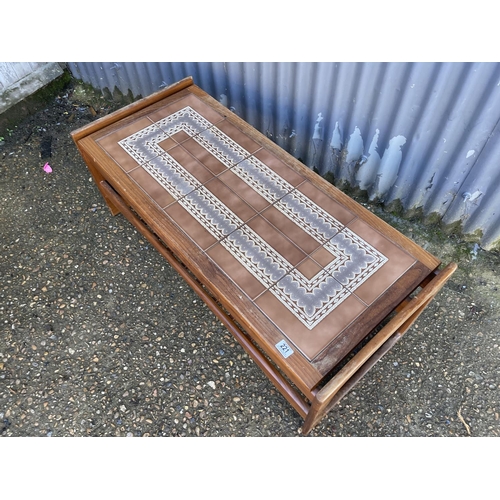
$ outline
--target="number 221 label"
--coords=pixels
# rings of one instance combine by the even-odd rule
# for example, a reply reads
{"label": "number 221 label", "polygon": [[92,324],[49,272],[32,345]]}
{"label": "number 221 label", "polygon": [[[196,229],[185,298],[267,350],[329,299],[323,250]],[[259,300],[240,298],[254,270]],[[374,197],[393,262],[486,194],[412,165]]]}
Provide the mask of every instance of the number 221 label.
{"label": "number 221 label", "polygon": [[278,350],[283,356],[285,358],[286,358],[293,354],[294,351],[291,348],[286,342],[285,340],[281,340],[280,342],[275,345],[275,346]]}

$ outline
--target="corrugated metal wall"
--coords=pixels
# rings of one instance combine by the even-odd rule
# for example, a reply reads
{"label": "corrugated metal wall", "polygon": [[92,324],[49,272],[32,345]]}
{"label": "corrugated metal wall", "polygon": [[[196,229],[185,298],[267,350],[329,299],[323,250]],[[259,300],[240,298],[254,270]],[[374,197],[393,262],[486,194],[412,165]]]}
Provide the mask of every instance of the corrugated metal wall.
{"label": "corrugated metal wall", "polygon": [[67,63],[73,75],[97,88],[145,96],[187,76],[193,76],[195,83],[307,165],[324,175],[331,171],[337,184],[343,181],[367,191],[371,199],[388,203],[399,199],[404,209],[422,208],[424,215],[434,214],[446,224],[461,222],[464,234],[479,234],[481,245],[487,249],[500,247],[500,150],[500,63],[243,63]]}

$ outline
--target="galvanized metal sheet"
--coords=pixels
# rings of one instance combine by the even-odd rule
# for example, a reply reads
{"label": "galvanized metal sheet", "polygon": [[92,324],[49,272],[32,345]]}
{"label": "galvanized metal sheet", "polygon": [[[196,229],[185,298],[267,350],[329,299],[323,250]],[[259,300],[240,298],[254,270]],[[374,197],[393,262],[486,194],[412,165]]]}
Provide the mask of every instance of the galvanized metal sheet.
{"label": "galvanized metal sheet", "polygon": [[500,119],[500,63],[281,63],[235,62],[127,63],[67,63],[73,75],[99,89],[118,90],[138,96],[145,96],[187,76],[193,76],[196,84],[307,165],[324,175],[330,172],[337,183],[344,181],[367,191],[369,197],[386,203],[399,200],[405,209],[422,208],[424,214],[435,214],[448,224],[460,221],[465,232],[479,234],[482,247],[492,248],[500,243],[499,192],[494,186],[500,181],[498,161],[500,150],[498,123]]}

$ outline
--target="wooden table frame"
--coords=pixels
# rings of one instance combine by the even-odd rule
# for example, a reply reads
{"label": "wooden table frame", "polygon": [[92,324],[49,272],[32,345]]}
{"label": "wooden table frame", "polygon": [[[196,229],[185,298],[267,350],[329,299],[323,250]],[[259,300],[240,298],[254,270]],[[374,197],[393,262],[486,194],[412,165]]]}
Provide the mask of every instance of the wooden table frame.
{"label": "wooden table frame", "polygon": [[[122,213],[185,280],[237,340],[281,393],[305,421],[302,428],[303,434],[308,434],[321,419],[370,369],[404,334],[432,300],[457,268],[453,262],[439,272],[440,262],[306,167],[195,86],[190,77],[74,131],[71,135],[113,216]],[[301,366],[287,365],[269,346],[269,342],[259,334],[259,320],[255,318],[255,324],[240,316],[223,290],[217,288],[200,270],[194,259],[187,266],[182,247],[174,238],[168,239],[170,228],[166,228],[157,210],[147,198],[131,194],[128,185],[105,168],[91,136],[107,127],[131,116],[185,89],[189,90],[207,103],[254,140],[284,160],[306,178],[334,197],[373,226],[387,234],[403,248],[409,248],[427,270],[420,279],[416,270],[406,288],[407,293],[395,301],[393,296],[390,307],[380,304],[371,316],[369,334],[378,326],[380,330],[367,341],[367,331],[353,331],[349,345],[342,351],[320,360],[311,376],[303,361]]]}

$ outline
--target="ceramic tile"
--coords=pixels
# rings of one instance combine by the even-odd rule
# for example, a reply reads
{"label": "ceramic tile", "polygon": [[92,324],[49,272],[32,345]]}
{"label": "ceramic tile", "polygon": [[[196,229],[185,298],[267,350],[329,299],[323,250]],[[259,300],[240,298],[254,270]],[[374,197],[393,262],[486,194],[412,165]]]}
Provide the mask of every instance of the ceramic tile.
{"label": "ceramic tile", "polygon": [[244,223],[227,207],[221,204],[215,196],[207,189],[203,185],[200,188],[191,192],[183,198],[179,200],[179,204],[183,207],[208,231],[218,240],[230,234]]}
{"label": "ceramic tile", "polygon": [[306,254],[295,245],[263,217],[258,216],[248,221],[248,226],[264,240],[289,263],[293,266],[295,266],[305,258]]}
{"label": "ceramic tile", "polygon": [[333,254],[338,257],[326,267],[330,274],[348,290],[352,292],[368,279],[387,262],[387,257],[369,244],[349,229],[345,228],[324,245]]}
{"label": "ceramic tile", "polygon": [[192,94],[190,94],[178,100],[165,106],[148,115],[153,122],[161,122],[162,119],[166,118],[187,107],[189,107],[201,116],[208,123],[207,127],[217,123],[224,119],[224,116],[223,116]]}
{"label": "ceramic tile", "polygon": [[300,309],[295,312],[288,307],[269,290],[257,298],[255,302],[270,319],[276,324],[283,334],[284,338],[291,340],[300,351],[311,360],[316,356],[329,344],[353,321],[366,309],[365,305],[354,296],[347,294],[341,302],[334,309],[334,314],[326,314],[323,320],[317,324],[312,332],[297,316],[304,312]]}
{"label": "ceramic tile", "polygon": [[270,290],[273,294],[284,305],[310,330],[315,330],[316,326],[321,322],[350,295],[349,290],[332,277],[331,270],[340,266],[347,260],[346,255],[339,255],[327,266],[322,268],[314,261],[308,257],[279,280]]}
{"label": "ceramic tile", "polygon": [[256,278],[228,251],[220,244],[217,244],[206,252],[212,260],[219,266],[238,287],[248,295],[250,299],[253,299],[263,292],[265,289],[264,285]]}
{"label": "ceramic tile", "polygon": [[178,145],[178,143],[170,137],[168,137],[168,138],[164,140],[159,142],[158,145],[162,150],[163,152],[167,152],[174,147]]}
{"label": "ceramic tile", "polygon": [[216,241],[213,235],[208,232],[199,221],[198,221],[184,208],[177,203],[174,203],[165,210],[173,220],[184,232],[188,234],[193,241],[194,241],[204,250],[213,245]]}
{"label": "ceramic tile", "polygon": [[118,141],[119,146],[125,150],[137,163],[142,164],[164,153],[164,150],[158,145],[170,137],[169,135],[158,127],[157,124],[151,124],[124,138]]}
{"label": "ceramic tile", "polygon": [[206,183],[204,187],[212,193],[221,203],[227,207],[244,223],[256,215],[256,213],[243,199],[238,196],[219,179],[215,178]]}
{"label": "ceramic tile", "polygon": [[337,202],[331,198],[325,193],[317,188],[309,181],[302,184],[297,189],[317,205],[324,211],[331,215],[339,222],[344,225],[346,225],[355,218],[354,214]]}
{"label": "ceramic tile", "polygon": [[253,156],[267,166],[279,176],[287,182],[292,186],[295,187],[304,182],[305,178],[296,172],[289,166],[265,149],[260,149],[259,151],[255,152]]}
{"label": "ceramic tile", "polygon": [[201,163],[214,174],[217,175],[223,172],[229,168],[227,166],[209,152],[208,150],[193,139],[190,139],[182,143],[182,147],[186,150]]}
{"label": "ceramic tile", "polygon": [[180,144],[185,141],[189,139],[190,139],[191,136],[182,130],[172,135],[171,138],[172,139],[177,143]]}
{"label": "ceramic tile", "polygon": [[[96,141],[103,150],[114,160],[123,170],[127,172],[139,166],[145,158],[131,156],[129,152],[120,145],[119,141],[127,138],[132,135],[145,129],[147,130],[156,131],[161,135],[161,133],[157,127],[147,118],[143,117],[128,124],[112,133],[101,138]],[[152,155],[150,153],[148,157],[149,159]]]}
{"label": "ceramic tile", "polygon": [[[299,226],[306,229],[310,236],[323,243],[330,239],[344,227],[343,223],[315,203],[299,190],[295,190],[284,197],[274,204],[274,207]],[[349,213],[349,217],[345,217],[344,220],[352,220]]]}
{"label": "ceramic tile", "polygon": [[311,253],[320,246],[320,242],[311,236],[292,220],[287,217],[273,206],[271,206],[263,211],[261,215],[266,219],[297,246],[307,254]]}
{"label": "ceramic tile", "polygon": [[200,182],[187,170],[168,154],[157,157],[150,161],[143,164],[143,168],[154,178],[155,178],[172,197],[177,200],[189,193],[200,186]]}
{"label": "ceramic tile", "polygon": [[163,186],[159,183],[145,170],[141,166],[129,173],[130,176],[160,207],[164,208],[176,200],[165,190]]}
{"label": "ceramic tile", "polygon": [[262,196],[251,186],[249,185],[238,176],[231,171],[226,171],[218,177],[220,181],[224,183],[229,188],[239,196],[255,210],[260,211],[269,206],[269,202]]}
{"label": "ceramic tile", "polygon": [[216,128],[222,132],[240,146],[247,152],[247,156],[252,153],[253,153],[262,147],[235,126],[228,121],[224,120],[216,124],[215,128]]}
{"label": "ceramic tile", "polygon": [[319,264],[310,258],[308,256],[302,263],[297,266],[297,271],[303,275],[303,276],[309,280],[311,280],[316,276],[322,271],[322,267],[318,265]]}
{"label": "ceramic tile", "polygon": [[205,166],[192,156],[181,146],[177,146],[168,151],[168,155],[172,158],[183,168],[188,172],[202,184],[207,182],[214,177],[213,173],[208,170]]}
{"label": "ceramic tile", "polygon": [[325,267],[331,263],[336,257],[336,256],[323,247],[320,247],[320,248],[311,254],[310,257],[316,261],[320,266]]}
{"label": "ceramic tile", "polygon": [[348,225],[348,229],[365,241],[387,258],[387,262],[368,278],[365,283],[358,286],[353,292],[366,303],[370,304],[380,296],[384,292],[414,264],[416,260],[377,231],[373,229],[364,222],[359,219]]}
{"label": "ceramic tile", "polygon": [[251,157],[240,162],[230,170],[236,175],[255,190],[270,203],[273,203],[286,195],[294,189],[292,185],[259,160],[253,157]]}
{"label": "ceramic tile", "polygon": [[[192,108],[188,106],[181,109],[173,114],[154,122],[160,129],[170,137],[171,137],[181,132],[187,133],[189,137],[194,137],[212,127],[213,125],[202,116],[192,109]],[[152,118],[154,114],[149,117]]]}
{"label": "ceramic tile", "polygon": [[230,168],[237,164],[249,156],[250,153],[241,145],[234,141],[215,126],[208,128],[192,138],[208,151],[222,163]]}

